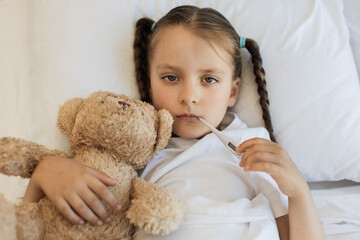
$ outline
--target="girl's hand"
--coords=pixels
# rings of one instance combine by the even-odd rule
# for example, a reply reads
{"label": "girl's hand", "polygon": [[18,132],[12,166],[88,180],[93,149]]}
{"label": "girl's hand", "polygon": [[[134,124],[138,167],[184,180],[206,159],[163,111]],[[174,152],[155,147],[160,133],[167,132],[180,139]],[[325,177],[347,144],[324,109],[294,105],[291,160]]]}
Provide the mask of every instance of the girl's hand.
{"label": "girl's hand", "polygon": [[50,156],[43,159],[34,172],[31,178],[26,195],[32,196],[28,191],[30,188],[34,192],[38,192],[43,191],[48,198],[52,201],[61,214],[75,224],[82,224],[85,220],[95,225],[100,225],[111,220],[104,206],[99,199],[98,195],[116,210],[119,210],[121,207],[118,201],[107,187],[116,184],[116,181],[104,173],[92,168],[88,167],[81,163],[68,158],[64,158],[55,156]]}
{"label": "girl's hand", "polygon": [[277,183],[281,191],[290,198],[294,198],[304,193],[304,189],[308,188],[306,181],[289,156],[280,145],[269,140],[258,138],[254,138],[243,142],[236,148],[236,152],[243,153],[242,159],[239,163],[240,167],[244,167],[244,171],[261,171],[266,172],[272,176],[272,177]]}

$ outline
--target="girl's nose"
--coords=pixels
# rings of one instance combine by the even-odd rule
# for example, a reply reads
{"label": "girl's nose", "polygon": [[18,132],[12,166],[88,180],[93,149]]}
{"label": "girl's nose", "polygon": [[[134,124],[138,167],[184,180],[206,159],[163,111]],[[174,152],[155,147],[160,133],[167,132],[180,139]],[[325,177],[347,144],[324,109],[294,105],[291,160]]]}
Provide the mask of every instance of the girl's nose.
{"label": "girl's nose", "polygon": [[179,100],[181,104],[197,104],[199,101],[199,96],[198,89],[192,84],[184,84],[184,85],[179,95]]}

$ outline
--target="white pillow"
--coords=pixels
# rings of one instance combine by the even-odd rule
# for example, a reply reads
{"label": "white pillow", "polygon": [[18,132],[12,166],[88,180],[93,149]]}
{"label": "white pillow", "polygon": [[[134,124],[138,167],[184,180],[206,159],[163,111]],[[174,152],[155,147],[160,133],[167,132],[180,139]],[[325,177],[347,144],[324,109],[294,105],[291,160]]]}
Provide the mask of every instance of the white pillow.
{"label": "white pillow", "polygon": [[[31,94],[29,90],[29,63],[29,51],[27,20],[28,7],[25,1],[0,1],[0,31],[1,35],[0,40],[0,128],[0,137],[7,135],[22,137],[26,137],[28,132],[31,114],[29,109],[30,105],[29,100]],[[5,197],[9,200],[15,201],[19,197],[23,195],[24,189],[28,181],[23,181],[17,177],[9,177],[0,175],[0,192],[5,193]]]}
{"label": "white pillow", "polygon": [[[281,1],[272,1],[265,4],[260,0],[256,0],[246,4],[230,17],[240,34],[256,39],[260,44],[265,70],[270,102],[270,106],[274,129],[278,141],[288,152],[308,181],[330,181],[344,179],[360,181],[360,94],[359,81],[349,42],[349,32],[343,14],[343,6],[341,1],[332,0],[316,1],[294,1],[285,3]],[[252,126],[260,116],[259,111],[253,114],[253,107],[246,108],[247,104],[253,106],[254,100],[249,103],[250,99],[248,89],[242,89],[241,95],[237,107],[242,118]],[[243,75],[243,85],[252,84],[253,78],[250,74]]]}
{"label": "white pillow", "polygon": [[[360,94],[359,83],[349,43],[349,35],[342,11],[342,2],[334,0],[318,1],[303,0],[289,1],[285,0],[203,1],[170,1],[166,0],[152,1],[145,0],[131,1],[110,0],[106,1],[84,0],[73,1],[69,0],[45,1],[35,0],[30,2],[24,1],[0,1],[0,7],[12,5],[13,9],[23,9],[23,16],[15,11],[11,15],[7,8],[0,12],[7,12],[2,18],[4,23],[20,19],[11,29],[5,24],[0,24],[0,32],[8,32],[4,36],[5,45],[0,45],[0,62],[10,67],[11,71],[0,68],[0,109],[9,113],[0,117],[0,136],[6,135],[23,137],[53,148],[69,151],[68,141],[56,128],[57,107],[70,97],[84,97],[96,90],[108,90],[129,95],[135,98],[139,97],[135,80],[132,48],[135,21],[142,16],[149,16],[157,20],[173,7],[182,4],[197,4],[216,8],[231,21],[240,34],[257,40],[261,48],[268,86],[274,128],[279,142],[289,153],[299,168],[309,181],[318,181],[348,179],[360,182],[360,149],[359,145],[360,131],[358,124],[360,120]],[[246,59],[247,53],[244,49],[245,65],[239,102],[236,107],[241,118],[251,126],[262,125],[261,113],[257,105],[258,98],[253,80],[251,64]],[[11,38],[13,31],[19,32],[19,38]],[[21,43],[13,39],[22,39]]]}
{"label": "white pillow", "polygon": [[350,33],[350,43],[352,47],[359,77],[360,79],[360,1],[358,0],[344,0],[344,11]]}

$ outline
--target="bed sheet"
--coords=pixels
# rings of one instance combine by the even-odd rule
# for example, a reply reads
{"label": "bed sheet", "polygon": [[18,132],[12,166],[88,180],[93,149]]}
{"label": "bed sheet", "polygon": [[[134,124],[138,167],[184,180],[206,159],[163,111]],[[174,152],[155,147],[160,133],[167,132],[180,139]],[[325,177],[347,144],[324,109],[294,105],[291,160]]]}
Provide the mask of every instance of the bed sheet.
{"label": "bed sheet", "polygon": [[309,184],[317,210],[324,227],[325,232],[328,240],[338,240],[342,239],[347,240],[360,239],[360,183],[356,183],[351,181],[338,181],[336,182],[325,182],[309,183]]}

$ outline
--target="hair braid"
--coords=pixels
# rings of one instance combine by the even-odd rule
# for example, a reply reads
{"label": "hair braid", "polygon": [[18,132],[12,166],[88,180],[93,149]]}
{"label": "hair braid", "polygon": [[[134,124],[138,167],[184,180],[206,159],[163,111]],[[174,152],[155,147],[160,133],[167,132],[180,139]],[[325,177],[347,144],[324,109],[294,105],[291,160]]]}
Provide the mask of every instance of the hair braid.
{"label": "hair braid", "polygon": [[136,29],[134,43],[133,47],[134,49],[134,54],[135,68],[136,78],[138,85],[140,93],[141,100],[146,102],[151,103],[151,99],[149,91],[150,87],[150,79],[148,73],[149,64],[148,63],[148,57],[149,37],[151,34],[151,27],[154,21],[148,18],[142,18],[137,21],[136,25]]}
{"label": "hair braid", "polygon": [[251,55],[254,68],[255,80],[258,86],[257,90],[260,97],[260,103],[262,110],[263,114],[263,118],[265,125],[266,129],[268,130],[270,135],[270,139],[276,143],[276,139],[273,130],[271,118],[269,110],[269,106],[268,93],[266,89],[265,72],[262,66],[262,60],[259,49],[258,45],[254,40],[250,39],[246,39],[245,47],[249,52]]}

